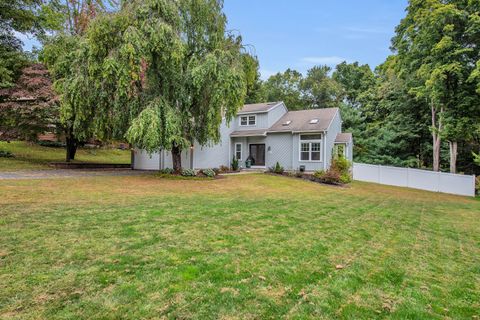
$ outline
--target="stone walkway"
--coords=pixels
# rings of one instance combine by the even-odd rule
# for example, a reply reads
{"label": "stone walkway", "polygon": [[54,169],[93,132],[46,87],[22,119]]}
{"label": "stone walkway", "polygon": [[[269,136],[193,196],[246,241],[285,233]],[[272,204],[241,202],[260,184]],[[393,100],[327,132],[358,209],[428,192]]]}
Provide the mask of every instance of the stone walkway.
{"label": "stone walkway", "polygon": [[127,169],[107,170],[82,170],[72,169],[68,170],[64,169],[58,169],[56,170],[22,170],[7,172],[0,172],[0,180],[15,179],[13,180],[26,179],[40,179],[63,178],[87,177],[102,176],[130,176],[152,174],[152,172]]}

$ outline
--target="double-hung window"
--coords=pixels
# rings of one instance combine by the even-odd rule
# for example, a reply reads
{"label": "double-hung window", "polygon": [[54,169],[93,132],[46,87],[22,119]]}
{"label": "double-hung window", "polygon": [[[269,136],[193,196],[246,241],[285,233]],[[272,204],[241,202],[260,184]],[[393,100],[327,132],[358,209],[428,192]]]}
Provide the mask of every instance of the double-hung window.
{"label": "double-hung window", "polygon": [[300,161],[321,161],[321,134],[315,134],[313,135],[300,135]]}
{"label": "double-hung window", "polygon": [[235,156],[238,161],[241,161],[242,159],[242,144],[240,143],[236,143],[235,146]]}
{"label": "double-hung window", "polygon": [[240,126],[255,126],[256,124],[256,115],[251,115],[249,116],[241,116],[240,119]]}

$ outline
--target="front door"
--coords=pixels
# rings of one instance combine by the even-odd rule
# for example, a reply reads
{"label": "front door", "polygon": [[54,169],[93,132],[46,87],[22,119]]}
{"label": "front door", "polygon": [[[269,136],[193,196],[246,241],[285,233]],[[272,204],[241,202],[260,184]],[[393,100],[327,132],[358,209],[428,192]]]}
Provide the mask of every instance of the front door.
{"label": "front door", "polygon": [[251,160],[252,160],[252,165],[257,166],[265,166],[265,144],[250,144],[249,148],[249,152]]}

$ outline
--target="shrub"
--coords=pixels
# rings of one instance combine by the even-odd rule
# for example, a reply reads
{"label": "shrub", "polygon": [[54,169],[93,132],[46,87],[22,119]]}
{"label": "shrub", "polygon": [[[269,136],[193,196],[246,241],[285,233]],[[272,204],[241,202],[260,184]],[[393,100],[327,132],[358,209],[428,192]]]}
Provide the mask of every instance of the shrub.
{"label": "shrub", "polygon": [[283,174],[284,170],[284,168],[278,163],[280,162],[276,162],[274,169],[274,173],[279,174]]}
{"label": "shrub", "polygon": [[322,176],[326,173],[325,172],[324,170],[318,170],[316,171],[315,171],[313,175],[315,176],[313,177],[319,178],[324,177]]}
{"label": "shrub", "polygon": [[187,177],[192,177],[196,176],[196,174],[195,170],[191,169],[181,169],[181,175]]}
{"label": "shrub", "polygon": [[343,157],[339,157],[332,160],[331,169],[335,170],[342,174],[347,173],[349,173],[350,165],[349,161]]}
{"label": "shrub", "polygon": [[343,184],[347,184],[351,182],[352,180],[352,178],[350,174],[348,173],[344,173],[340,175],[340,182]]}
{"label": "shrub", "polygon": [[[343,157],[339,157],[334,159],[333,158],[332,163],[330,169],[327,171],[333,171],[337,173],[339,177],[338,183],[339,182],[345,184],[350,183],[352,180],[350,169],[351,165],[349,161]],[[335,175],[331,175],[332,177]]]}
{"label": "shrub", "polygon": [[159,173],[164,174],[173,174],[174,172],[175,171],[171,168],[166,168],[159,170]]}
{"label": "shrub", "polygon": [[210,177],[214,177],[216,174],[214,170],[212,169],[203,169],[202,172],[205,176]]}
{"label": "shrub", "polygon": [[238,171],[239,167],[239,164],[238,159],[236,159],[235,155],[232,159],[231,167],[233,171]]}
{"label": "shrub", "polygon": [[330,169],[324,172],[318,171],[318,173],[314,174],[314,177],[320,182],[328,184],[339,184],[340,182],[341,177],[339,172],[335,170]]}
{"label": "shrub", "polygon": [[295,171],[295,176],[298,178],[302,178],[304,174],[303,172],[299,171]]}
{"label": "shrub", "polygon": [[15,157],[14,154],[9,151],[4,150],[0,150],[0,158],[13,158]]}
{"label": "shrub", "polygon": [[47,141],[40,140],[42,141],[38,141],[37,144],[44,147],[59,148],[63,148],[65,147],[65,143],[57,141],[51,141],[45,140]]}
{"label": "shrub", "polygon": [[229,172],[230,170],[230,168],[226,166],[222,165],[219,167],[219,172],[224,172],[222,173]]}

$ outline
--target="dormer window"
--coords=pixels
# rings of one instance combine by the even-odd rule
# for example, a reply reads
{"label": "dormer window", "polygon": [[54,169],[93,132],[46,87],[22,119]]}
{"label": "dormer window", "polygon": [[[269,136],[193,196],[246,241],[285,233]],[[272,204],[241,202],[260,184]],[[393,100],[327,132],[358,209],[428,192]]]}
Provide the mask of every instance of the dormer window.
{"label": "dormer window", "polygon": [[312,124],[317,124],[319,120],[317,119],[311,119],[309,123]]}
{"label": "dormer window", "polygon": [[282,123],[283,126],[287,126],[291,124],[292,121],[290,120],[285,121],[287,122]]}
{"label": "dormer window", "polygon": [[248,116],[241,116],[240,119],[240,126],[255,126],[256,124],[256,115],[250,115]]}

